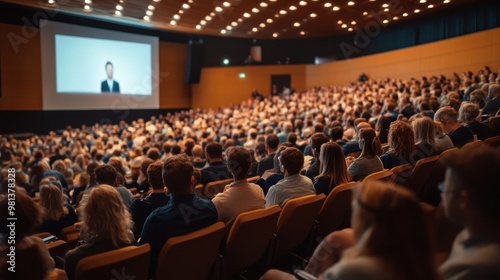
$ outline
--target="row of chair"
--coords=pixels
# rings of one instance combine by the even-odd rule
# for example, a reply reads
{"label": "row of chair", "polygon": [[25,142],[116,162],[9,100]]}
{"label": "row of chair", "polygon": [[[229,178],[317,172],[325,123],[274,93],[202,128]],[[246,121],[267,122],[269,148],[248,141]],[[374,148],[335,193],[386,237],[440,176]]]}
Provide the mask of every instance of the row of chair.
{"label": "row of chair", "polygon": [[[233,178],[229,178],[229,179],[218,180],[216,181],[210,182],[205,185],[199,184],[195,187],[195,194],[196,194],[200,197],[205,198],[210,200],[215,197],[215,195],[224,191],[227,185],[228,185],[233,182]],[[247,179],[248,183],[254,183],[261,177],[259,176],[255,176]]]}
{"label": "row of chair", "polygon": [[[312,247],[317,235],[324,236],[330,232],[348,226],[347,220],[350,216],[350,189],[356,184],[352,182],[335,188],[327,198],[323,194],[306,196],[289,200],[282,209],[278,206],[246,212],[239,215],[229,230],[220,222],[206,228],[181,236],[170,238],[162,248],[159,258],[158,268],[155,274],[155,279],[223,279],[241,274],[249,269],[258,267],[262,269],[277,265],[284,257],[305,242]],[[111,279],[113,271],[120,273],[122,269],[126,269],[127,275],[133,275],[138,279],[146,279],[148,267],[146,254],[150,250],[148,246],[136,247],[132,246],[85,258],[78,263],[76,273],[76,279]],[[332,223],[335,216],[343,216],[336,224]],[[344,201],[338,204],[338,200]]]}

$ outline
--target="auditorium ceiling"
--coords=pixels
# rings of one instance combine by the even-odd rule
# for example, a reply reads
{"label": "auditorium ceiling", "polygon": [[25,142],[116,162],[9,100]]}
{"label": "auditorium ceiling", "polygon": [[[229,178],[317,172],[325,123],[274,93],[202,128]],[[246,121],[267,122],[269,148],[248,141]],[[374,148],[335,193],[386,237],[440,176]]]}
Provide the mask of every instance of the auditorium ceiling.
{"label": "auditorium ceiling", "polygon": [[356,29],[376,31],[381,26],[392,25],[427,15],[437,16],[454,7],[474,2],[474,0],[258,0],[152,0],[1,0],[17,4],[53,9],[57,11],[124,24],[197,34],[250,38],[292,38],[340,35],[356,31]]}

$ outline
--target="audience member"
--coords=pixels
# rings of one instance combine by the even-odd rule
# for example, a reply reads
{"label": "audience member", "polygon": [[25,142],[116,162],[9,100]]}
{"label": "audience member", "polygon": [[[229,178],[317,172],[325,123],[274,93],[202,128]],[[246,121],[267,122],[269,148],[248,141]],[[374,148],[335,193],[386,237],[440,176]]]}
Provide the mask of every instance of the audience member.
{"label": "audience member", "polygon": [[277,135],[275,134],[271,134],[267,136],[265,141],[267,156],[263,158],[259,161],[258,166],[257,175],[262,176],[266,170],[273,169],[274,156],[279,144],[279,139]]}
{"label": "audience member", "polygon": [[217,210],[211,201],[197,197],[194,193],[194,186],[193,167],[189,157],[179,155],[171,157],[164,162],[162,171],[163,183],[171,195],[171,199],[163,206],[152,212],[145,221],[140,239],[138,244],[144,244],[149,243],[151,247],[150,275],[154,275],[157,265],[159,255],[165,243],[169,238],[189,233],[201,229],[217,222],[218,218]]}
{"label": "audience member", "polygon": [[284,179],[281,180],[276,184],[270,188],[265,198],[266,200],[266,208],[277,204],[282,207],[290,199],[316,193],[311,180],[307,177],[299,174],[304,163],[304,157],[299,149],[291,147],[284,150],[279,158],[281,170],[284,174]]}
{"label": "audience member", "polygon": [[228,168],[232,174],[234,179],[234,182],[227,186],[224,192],[217,194],[212,200],[217,210],[219,221],[223,221],[227,225],[231,225],[235,218],[241,213],[253,210],[265,208],[265,200],[263,191],[258,185],[247,182],[247,174],[251,167],[251,154],[246,148],[240,147],[231,147],[226,153]]}
{"label": "audience member", "polygon": [[349,173],[353,181],[361,181],[367,176],[375,172],[382,171],[384,167],[380,158],[379,157],[381,153],[381,144],[378,138],[374,129],[370,128],[363,128],[359,133],[359,145],[361,149],[361,153],[358,158],[355,159],[351,157],[347,158],[348,168]]}
{"label": "audience member", "polygon": [[320,169],[320,150],[322,145],[330,141],[330,139],[325,133],[321,132],[316,132],[311,136],[310,141],[310,145],[312,150],[313,156],[313,161],[309,167],[306,171],[305,175],[313,181],[315,177],[319,175]]}
{"label": "audience member", "polygon": [[413,159],[411,158],[415,151],[415,139],[413,131],[408,123],[400,121],[393,121],[390,126],[388,138],[389,150],[388,152],[380,156],[380,160],[381,160],[385,169],[391,169],[397,166],[409,163],[412,164],[416,163],[417,159]]}
{"label": "audience member", "polygon": [[[130,190],[121,185],[117,185],[117,179],[118,177],[116,169],[112,166],[108,164],[98,166],[95,170],[95,175],[96,183],[100,185],[104,184],[115,187],[115,188],[120,195],[124,204],[127,209],[129,208],[132,201],[133,196]],[[89,192],[89,190],[86,191]]]}
{"label": "audience member", "polygon": [[475,136],[475,138],[481,140],[485,140],[491,136],[491,130],[489,126],[482,123],[477,120],[481,120],[480,109],[478,105],[470,102],[464,102],[460,108],[458,114],[458,119],[465,127],[470,129]]}
{"label": "audience member", "polygon": [[226,164],[222,160],[222,146],[218,143],[209,143],[205,148],[205,152],[207,160],[209,165],[202,169],[201,170],[201,179],[200,183],[204,185],[210,182],[221,180],[228,179],[232,177],[228,169]]}
{"label": "audience member", "polygon": [[446,217],[452,222],[465,227],[457,236],[454,243],[448,260],[440,266],[444,279],[500,279],[500,205],[498,201],[500,190],[498,183],[498,166],[500,166],[500,152],[484,144],[477,146],[464,148],[446,158],[447,167],[445,179],[442,189],[442,203]]}
{"label": "audience member", "polygon": [[350,181],[350,176],[347,170],[346,161],[341,147],[336,142],[328,142],[323,144],[320,149],[319,158],[320,164],[319,175],[315,177],[314,186],[317,194],[323,193],[327,196],[336,186]]}
{"label": "audience member", "polygon": [[72,206],[66,203],[61,189],[55,185],[49,182],[50,183],[45,183],[40,186],[40,202],[43,212],[43,223],[37,228],[37,232],[49,232],[53,235],[58,236],[61,230],[76,223],[78,219],[76,214]]}
{"label": "audience member", "polygon": [[493,84],[489,86],[488,96],[489,98],[490,99],[482,109],[483,114],[490,114],[495,115],[500,109],[500,84]]}
{"label": "audience member", "polygon": [[461,148],[465,144],[474,140],[473,133],[470,129],[463,126],[458,122],[458,115],[454,108],[448,107],[443,107],[438,110],[435,115],[434,119],[440,121],[443,125],[444,131],[449,137],[452,141],[455,147]]}

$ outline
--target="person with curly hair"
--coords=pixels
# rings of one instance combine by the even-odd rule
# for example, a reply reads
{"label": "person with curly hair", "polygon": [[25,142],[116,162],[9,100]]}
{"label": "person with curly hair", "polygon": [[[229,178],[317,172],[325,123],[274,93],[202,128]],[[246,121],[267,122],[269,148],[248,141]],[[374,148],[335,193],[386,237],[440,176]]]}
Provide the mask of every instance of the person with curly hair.
{"label": "person with curly hair", "polygon": [[382,162],[385,169],[390,169],[396,166],[402,165],[408,163],[414,164],[416,162],[414,158],[412,161],[412,155],[415,150],[415,138],[414,133],[411,127],[408,123],[401,121],[395,121],[390,125],[388,137],[389,151],[386,153],[380,156]]}

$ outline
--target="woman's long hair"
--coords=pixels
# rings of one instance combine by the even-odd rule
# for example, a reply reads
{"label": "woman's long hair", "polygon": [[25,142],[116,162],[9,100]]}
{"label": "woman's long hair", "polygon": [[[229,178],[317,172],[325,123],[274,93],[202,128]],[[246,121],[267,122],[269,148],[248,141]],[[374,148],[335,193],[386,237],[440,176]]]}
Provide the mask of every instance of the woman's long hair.
{"label": "woman's long hair", "polygon": [[43,210],[43,216],[45,220],[58,221],[62,217],[67,214],[68,214],[68,210],[65,206],[65,200],[62,192],[60,188],[55,185],[49,183],[45,183],[40,186],[40,204]]}
{"label": "woman's long hair", "polygon": [[414,132],[416,144],[421,144],[419,143],[428,144],[432,147],[435,147],[435,139],[436,131],[435,126],[436,126],[433,120],[428,117],[422,117],[420,118],[416,118],[412,123],[412,128]]}
{"label": "woman's long hair", "polygon": [[369,256],[381,259],[391,266],[400,279],[439,279],[433,259],[432,244],[428,226],[422,209],[417,198],[411,191],[383,181],[369,181],[360,183],[359,191],[354,193],[352,223],[357,245],[353,248],[354,256]]}
{"label": "woman's long hair", "polygon": [[319,157],[320,161],[320,174],[315,178],[326,176],[330,178],[329,190],[331,191],[334,187],[339,185],[350,181],[350,177],[348,172],[344,154],[342,149],[337,143],[333,142],[328,142],[323,144],[322,144]]}
{"label": "woman's long hair", "polygon": [[98,238],[99,239],[109,239],[117,247],[123,243],[133,243],[132,224],[131,217],[116,189],[111,186],[103,184],[92,188],[88,196],[83,200],[81,205],[82,213],[82,235],[84,239]]}

